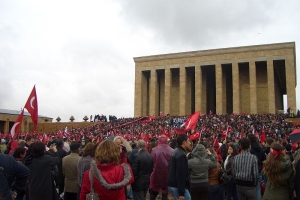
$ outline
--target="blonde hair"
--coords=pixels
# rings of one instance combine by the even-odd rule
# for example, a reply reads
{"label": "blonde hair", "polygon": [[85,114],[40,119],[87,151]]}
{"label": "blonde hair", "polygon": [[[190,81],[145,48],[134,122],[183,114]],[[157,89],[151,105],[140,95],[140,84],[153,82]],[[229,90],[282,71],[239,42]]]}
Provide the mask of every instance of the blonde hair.
{"label": "blonde hair", "polygon": [[120,150],[118,146],[118,145],[113,142],[108,140],[105,140],[101,142],[97,148],[95,154],[95,160],[100,163],[104,163],[108,164],[110,163],[119,164],[120,160]]}

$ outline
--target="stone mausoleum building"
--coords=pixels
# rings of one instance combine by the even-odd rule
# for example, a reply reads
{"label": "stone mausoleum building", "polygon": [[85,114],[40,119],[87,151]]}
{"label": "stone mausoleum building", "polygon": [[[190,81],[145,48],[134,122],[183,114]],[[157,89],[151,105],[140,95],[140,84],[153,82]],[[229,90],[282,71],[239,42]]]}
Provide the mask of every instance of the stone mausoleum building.
{"label": "stone mausoleum building", "polygon": [[211,112],[219,114],[234,113],[239,114],[243,112],[255,114],[256,113],[276,113],[276,110],[284,110],[283,99],[283,95],[287,95],[287,106],[296,111],[296,67],[295,46],[295,42],[238,47],[177,53],[139,57],[134,58],[135,64],[135,86],[134,109],[134,116],[157,115],[161,112],[175,116],[188,115],[200,110],[202,114]]}

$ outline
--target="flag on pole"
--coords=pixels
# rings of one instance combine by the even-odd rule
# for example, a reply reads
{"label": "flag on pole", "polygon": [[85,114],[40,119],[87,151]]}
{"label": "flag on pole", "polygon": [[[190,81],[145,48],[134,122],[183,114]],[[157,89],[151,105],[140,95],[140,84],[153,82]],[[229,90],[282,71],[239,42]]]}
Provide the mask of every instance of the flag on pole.
{"label": "flag on pole", "polygon": [[10,134],[11,132],[11,137],[14,139],[18,138],[18,132],[21,126],[23,120],[24,110],[23,108],[21,113],[15,122],[12,128],[11,129]]}
{"label": "flag on pole", "polygon": [[26,108],[29,113],[30,113],[32,121],[34,125],[34,131],[36,131],[36,129],[38,121],[38,103],[37,99],[36,90],[35,86],[34,86],[25,105],[24,108]]}
{"label": "flag on pole", "polygon": [[183,125],[185,130],[194,130],[196,127],[198,120],[198,119],[200,115],[200,111],[197,112],[189,116],[186,121]]}

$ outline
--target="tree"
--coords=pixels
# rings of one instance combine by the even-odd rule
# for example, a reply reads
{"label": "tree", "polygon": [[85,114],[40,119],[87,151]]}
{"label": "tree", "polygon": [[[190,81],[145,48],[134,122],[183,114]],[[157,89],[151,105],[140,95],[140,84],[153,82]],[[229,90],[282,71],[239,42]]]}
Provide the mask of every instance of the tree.
{"label": "tree", "polygon": [[89,118],[85,115],[83,119],[85,122],[89,119]]}
{"label": "tree", "polygon": [[69,119],[72,123],[75,119],[72,115]]}
{"label": "tree", "polygon": [[56,119],[57,122],[60,122],[61,120],[62,119],[58,116]]}

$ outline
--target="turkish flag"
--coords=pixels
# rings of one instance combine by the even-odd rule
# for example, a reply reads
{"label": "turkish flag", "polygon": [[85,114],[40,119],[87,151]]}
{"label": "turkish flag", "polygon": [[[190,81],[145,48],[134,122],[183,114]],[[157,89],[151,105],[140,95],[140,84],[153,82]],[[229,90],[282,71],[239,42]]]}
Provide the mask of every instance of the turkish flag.
{"label": "turkish flag", "polygon": [[15,122],[12,128],[11,129],[10,133],[12,138],[14,139],[18,138],[18,132],[21,126],[23,118],[24,112],[24,108],[21,113]]}
{"label": "turkish flag", "polygon": [[184,126],[184,130],[194,130],[196,127],[198,120],[198,119],[200,115],[200,111],[197,112],[189,116],[186,121],[183,125]]}
{"label": "turkish flag", "polygon": [[189,136],[190,140],[199,140],[201,136],[201,133],[199,132],[197,132]]}
{"label": "turkish flag", "polygon": [[25,105],[24,108],[26,108],[29,113],[30,113],[32,121],[33,121],[34,127],[34,131],[36,131],[36,129],[38,121],[38,103],[37,99],[36,90],[35,86],[34,86]]}

